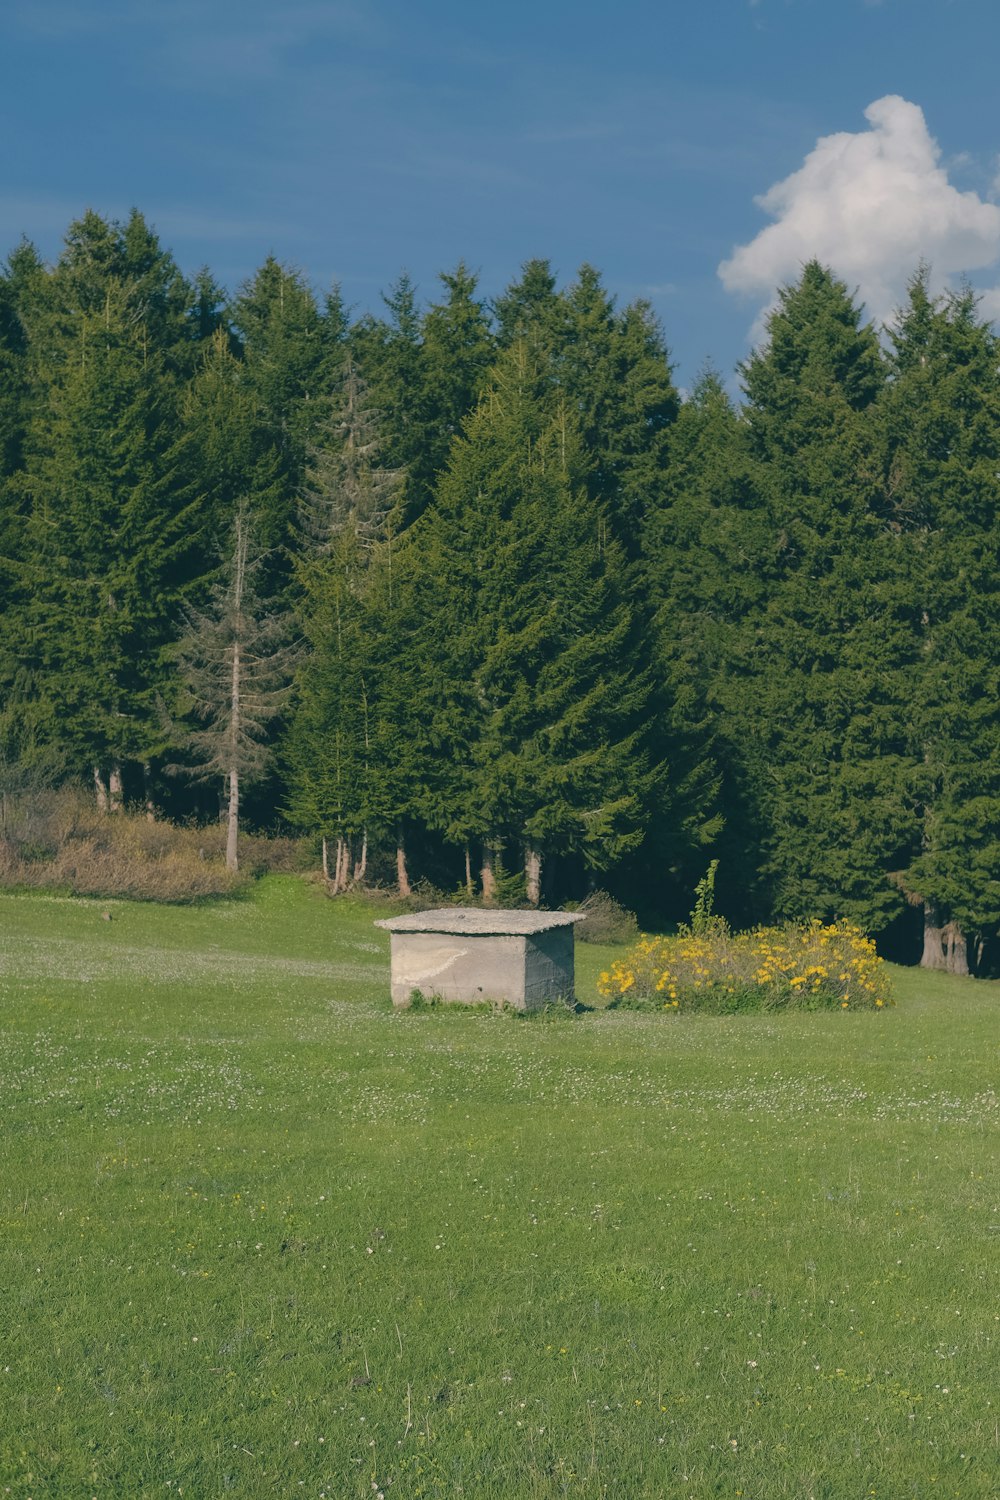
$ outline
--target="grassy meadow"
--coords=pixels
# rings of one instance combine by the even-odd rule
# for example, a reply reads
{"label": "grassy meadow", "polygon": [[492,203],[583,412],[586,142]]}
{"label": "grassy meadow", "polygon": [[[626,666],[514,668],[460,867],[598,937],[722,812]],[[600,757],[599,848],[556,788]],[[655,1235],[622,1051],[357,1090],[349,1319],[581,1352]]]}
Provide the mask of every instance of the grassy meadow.
{"label": "grassy meadow", "polygon": [[[457,1497],[825,1497],[985,1497],[1000,1494],[1000,1184],[998,1176],[1000,985],[898,971],[892,1011],[720,1017],[601,1012],[526,1019],[456,1009],[394,1014],[388,1002],[387,936],[371,924],[386,908],[324,895],[289,875],[265,878],[246,898],[184,908],[23,894],[0,896],[0,1495],[17,1497]],[[591,1005],[612,951],[577,945],[578,995]]]}

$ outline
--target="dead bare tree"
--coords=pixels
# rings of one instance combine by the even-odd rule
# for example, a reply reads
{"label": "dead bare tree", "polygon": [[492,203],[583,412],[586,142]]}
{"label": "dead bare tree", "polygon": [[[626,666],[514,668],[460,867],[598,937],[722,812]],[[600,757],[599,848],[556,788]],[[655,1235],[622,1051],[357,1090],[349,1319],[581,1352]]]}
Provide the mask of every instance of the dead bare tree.
{"label": "dead bare tree", "polygon": [[241,787],[260,776],[269,760],[268,726],[288,701],[296,655],[287,615],[271,610],[258,591],[257,580],[265,554],[259,549],[250,512],[244,505],[237,510],[221,575],[204,610],[188,609],[185,632],[175,651],[188,696],[189,713],[199,724],[185,736],[191,763],[174,769],[204,776],[222,774],[228,802],[226,859],[229,869],[238,869],[238,837]]}

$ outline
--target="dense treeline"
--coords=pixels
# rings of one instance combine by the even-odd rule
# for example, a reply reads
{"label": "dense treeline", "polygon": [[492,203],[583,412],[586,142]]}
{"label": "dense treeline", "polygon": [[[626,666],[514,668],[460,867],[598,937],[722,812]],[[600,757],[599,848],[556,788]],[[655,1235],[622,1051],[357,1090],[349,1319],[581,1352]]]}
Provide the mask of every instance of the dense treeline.
{"label": "dense treeline", "polygon": [[385,297],[385,316],[351,320],[336,291],[320,304],[303,278],[270,259],[229,303],[207,272],[189,282],[137,212],[123,225],[88,214],[72,226],[54,267],[22,243],[0,274],[0,774],[5,804],[28,785],[83,780],[109,816],[129,802],[157,817],[229,816],[231,865],[240,812],[313,835],[332,884],[392,876],[404,892],[417,877],[488,899],[566,900],[598,880],[661,922],[682,914],[709,859],[718,858],[720,903],[736,921],[848,916],[890,939],[924,914],[924,962],[958,968],[979,962],[1000,924],[1000,590],[997,583],[1000,385],[997,339],[968,292],[935,300],[922,270],[882,342],[839,281],[815,262],[778,295],[765,342],[743,366],[741,406],[711,372],[681,401],[660,327],[644,302],[619,309],[590,266],[561,290],[547,263],[534,260],[492,305],[463,264],[440,278],[439,299],[424,307],[406,276]]}

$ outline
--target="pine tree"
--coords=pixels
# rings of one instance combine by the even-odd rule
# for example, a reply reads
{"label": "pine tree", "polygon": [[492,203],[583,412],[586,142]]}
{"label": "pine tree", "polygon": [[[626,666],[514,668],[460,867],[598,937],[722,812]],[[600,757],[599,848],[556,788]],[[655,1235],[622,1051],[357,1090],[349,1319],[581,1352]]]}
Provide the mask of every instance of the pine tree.
{"label": "pine tree", "polygon": [[24,567],[27,561],[25,527],[29,506],[23,476],[26,443],[32,412],[39,398],[39,387],[33,371],[29,332],[34,308],[41,295],[47,276],[34,248],[24,241],[13,253],[0,276],[0,706],[9,702],[22,669],[18,654],[23,611],[30,596]]}
{"label": "pine tree", "polygon": [[253,278],[242,288],[232,307],[232,320],[242,345],[246,388],[255,398],[257,427],[267,446],[279,456],[279,483],[272,501],[256,514],[262,547],[268,555],[269,587],[281,588],[287,580],[294,543],[295,522],[308,456],[328,408],[327,404],[343,358],[344,323],[339,297],[334,293],[322,311],[303,277],[269,257]]}
{"label": "pine tree", "polygon": [[566,307],[557,290],[557,280],[548,260],[533,259],[523,263],[520,279],[510,284],[493,305],[497,328],[498,347],[502,350],[519,341],[528,343],[542,357],[553,357],[557,348],[565,342]]}
{"label": "pine tree", "polygon": [[619,315],[595,268],[585,264],[564,295],[565,324],[556,362],[559,383],[578,415],[582,439],[591,463],[588,481],[591,494],[602,499],[631,558],[637,555],[644,513],[659,502],[668,461],[669,431],[678,414],[679,402],[662,333],[648,305],[637,301]]}
{"label": "pine tree", "polygon": [[384,298],[388,318],[363,320],[352,332],[352,346],[373,401],[382,414],[382,439],[388,466],[405,474],[405,486],[401,492],[398,525],[402,530],[426,509],[456,433],[479,396],[494,348],[486,304],[476,296],[477,279],[461,261],[453,272],[440,274],[445,297],[420,314],[415,286],[403,274]]}
{"label": "pine tree", "polygon": [[239,505],[249,506],[260,531],[269,538],[285,530],[286,482],[281,455],[273,444],[273,431],[260,416],[259,398],[245,364],[234,351],[228,331],[220,325],[202,344],[199,367],[181,397],[181,414],[188,445],[187,459],[199,497],[199,530],[196,543],[203,577],[210,574],[217,560],[219,538],[228,535]]}
{"label": "pine tree", "polygon": [[899,588],[899,539],[884,517],[879,446],[872,408],[885,379],[877,340],[840,282],[812,262],[795,286],[783,289],[768,325],[768,341],[743,367],[747,440],[755,466],[756,501],[767,523],[760,554],[747,560],[765,587],[746,621],[745,651],[750,671],[742,683],[732,682],[726,713],[745,744],[749,778],[767,798],[761,810],[771,826],[762,861],[777,916],[795,918],[849,915],[877,932],[901,911],[901,895],[889,880],[913,838],[912,810],[905,794],[908,749],[903,673],[910,648],[907,601]]}
{"label": "pine tree", "polygon": [[100,803],[119,807],[126,763],[146,761],[161,739],[157,699],[167,669],[163,657],[180,580],[188,574],[197,526],[192,524],[196,504],[184,480],[172,343],[163,351],[150,338],[156,320],[128,271],[119,228],[89,215],[70,231],[65,252],[34,309],[30,359],[41,394],[27,432],[23,478],[26,547],[19,580],[27,601],[18,619],[16,696],[48,723],[50,737],[63,747],[70,765],[90,768]]}
{"label": "pine tree", "polygon": [[539,900],[542,858],[573,855],[592,868],[606,868],[642,840],[643,801],[653,782],[642,736],[648,687],[629,652],[632,620],[623,587],[624,559],[601,507],[587,497],[579,436],[567,406],[552,395],[551,381],[524,345],[515,343],[495,367],[487,393],[457,442],[432,509],[409,534],[408,561],[421,608],[423,654],[434,666],[429,698],[448,783],[435,783],[426,810],[455,843],[483,843],[484,894],[489,898],[495,854],[505,847],[523,850],[529,898]]}
{"label": "pine tree", "polygon": [[452,273],[441,273],[440,280],[446,293],[445,299],[429,308],[422,321],[422,359],[425,399],[425,440],[422,455],[422,479],[429,491],[446,464],[451,446],[467,415],[473,410],[482,391],[495,351],[486,305],[476,297],[477,279],[461,261]]}
{"label": "pine tree", "polygon": [[[348,358],[339,388],[309,464],[297,573],[299,616],[311,649],[300,668],[296,707],[285,750],[289,779],[288,813],[298,825],[321,833],[325,851],[330,840],[337,841],[333,883],[338,891],[348,883],[352,848],[357,851],[353,878],[364,879],[370,835],[394,823],[392,802],[399,794],[398,778],[388,779],[380,723],[383,676],[380,644],[386,628],[378,576],[383,569],[391,580],[393,528],[402,476],[380,464],[379,414],[353,361]],[[407,887],[405,860],[400,865],[400,886]]]}
{"label": "pine tree", "polygon": [[428,433],[426,379],[420,317],[416,289],[405,272],[382,298],[389,315],[385,318],[365,317],[351,329],[350,346],[374,407],[382,413],[381,437],[386,466],[407,476],[399,502],[398,524],[402,528],[423,511],[427,503],[429,476],[424,456]]}
{"label": "pine tree", "polygon": [[[753,561],[764,551],[752,499],[750,465],[738,416],[719,377],[710,369],[697,380],[671,431],[669,465],[657,481],[660,504],[648,507],[643,520],[642,591],[653,612],[649,649],[662,704],[660,726],[670,765],[671,800],[652,811],[646,848],[654,860],[660,896],[668,911],[683,912],[712,851],[720,858],[720,896],[730,917],[751,924],[762,910],[757,879],[760,837],[742,727],[728,719],[723,706],[731,699],[730,678],[739,683],[749,670],[743,625],[749,611],[760,603]],[[647,887],[654,877],[654,865],[641,871]]]}
{"label": "pine tree", "polygon": [[1000,685],[1000,594],[994,565],[1000,540],[1000,340],[978,314],[975,296],[969,289],[937,301],[930,296],[926,270],[911,282],[908,301],[891,332],[891,383],[884,400],[888,458],[888,495],[907,550],[905,580],[912,606],[913,658],[907,684],[913,770],[910,783],[919,814],[919,838],[899,882],[924,908],[923,966],[965,972],[1000,926]]}

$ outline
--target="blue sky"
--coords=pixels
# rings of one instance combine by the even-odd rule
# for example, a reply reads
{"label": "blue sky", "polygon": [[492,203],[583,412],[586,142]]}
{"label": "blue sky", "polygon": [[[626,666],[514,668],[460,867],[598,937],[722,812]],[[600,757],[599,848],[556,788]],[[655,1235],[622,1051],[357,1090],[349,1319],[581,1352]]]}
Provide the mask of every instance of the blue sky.
{"label": "blue sky", "polygon": [[484,293],[498,293],[529,257],[548,256],[565,281],[584,260],[596,265],[621,301],[646,295],[661,318],[683,384],[710,358],[727,376],[744,354],[777,283],[794,276],[803,258],[816,253],[861,290],[874,314],[888,316],[920,256],[930,259],[941,287],[968,273],[990,313],[1000,313],[1000,123],[996,81],[1000,10],[994,0],[646,0],[535,0],[480,7],[465,0],[189,0],[6,0],[0,51],[0,113],[6,148],[0,186],[0,247],[5,253],[25,234],[53,258],[68,222],[89,207],[116,218],[139,206],[188,272],[205,263],[232,290],[270,253],[301,269],[319,290],[337,280],[356,311],[379,308],[379,295],[405,267],[430,299],[437,273],[463,259],[479,272]]}

